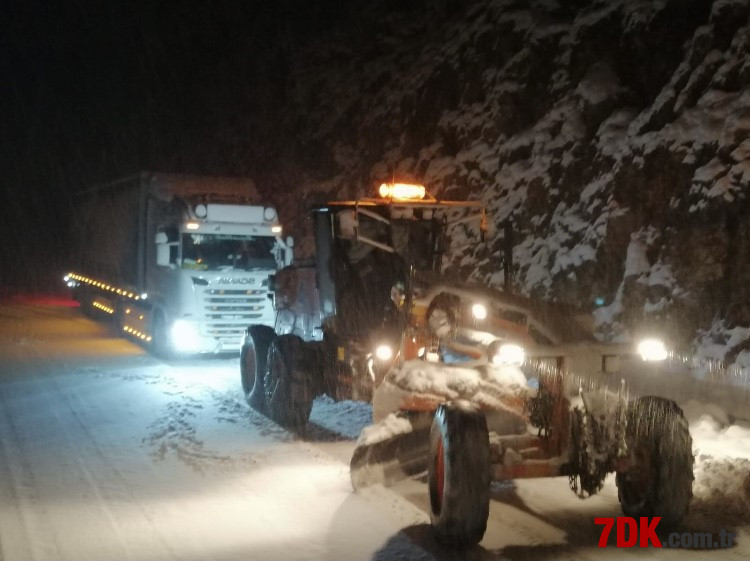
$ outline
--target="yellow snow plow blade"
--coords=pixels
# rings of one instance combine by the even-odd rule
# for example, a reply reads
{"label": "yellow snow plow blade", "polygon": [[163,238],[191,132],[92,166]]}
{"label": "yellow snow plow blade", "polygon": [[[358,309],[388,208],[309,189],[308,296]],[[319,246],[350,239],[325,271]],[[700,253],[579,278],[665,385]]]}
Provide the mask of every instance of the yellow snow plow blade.
{"label": "yellow snow plow blade", "polygon": [[350,473],[352,485],[355,491],[378,484],[389,486],[401,480],[418,475],[427,469],[429,450],[429,435],[433,416],[433,412],[398,412],[390,415],[380,422],[365,428],[359,438],[350,463]]}

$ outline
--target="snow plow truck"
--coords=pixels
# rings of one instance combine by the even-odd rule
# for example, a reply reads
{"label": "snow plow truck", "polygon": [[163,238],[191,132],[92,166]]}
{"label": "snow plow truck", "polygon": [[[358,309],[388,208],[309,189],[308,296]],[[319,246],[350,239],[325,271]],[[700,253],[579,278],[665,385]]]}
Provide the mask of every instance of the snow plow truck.
{"label": "snow plow truck", "polygon": [[280,270],[271,281],[277,315],[275,328],[253,324],[246,329],[240,360],[242,386],[249,405],[282,425],[303,434],[316,395],[371,401],[375,423],[362,431],[351,459],[350,474],[355,491],[374,484],[389,485],[405,477],[427,477],[433,531],[440,542],[467,547],[482,540],[489,515],[490,482],[525,478],[567,476],[572,490],[581,498],[597,493],[609,473],[615,472],[621,509],[628,516],[661,516],[663,527],[678,524],[687,511],[692,495],[693,467],[692,442],[683,413],[674,402],[654,395],[631,399],[616,373],[627,368],[648,369],[667,357],[666,345],[656,339],[645,339],[636,347],[598,343],[574,312],[483,287],[447,281],[442,274],[443,255],[455,228],[478,228],[477,236],[487,232],[487,219],[481,203],[438,201],[419,184],[381,184],[378,198],[331,202],[313,209],[316,258]]}

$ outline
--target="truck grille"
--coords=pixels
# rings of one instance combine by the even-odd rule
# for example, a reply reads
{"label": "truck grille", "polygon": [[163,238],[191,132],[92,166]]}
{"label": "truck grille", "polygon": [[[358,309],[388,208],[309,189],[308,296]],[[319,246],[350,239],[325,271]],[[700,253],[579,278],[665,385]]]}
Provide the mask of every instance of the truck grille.
{"label": "truck grille", "polygon": [[267,296],[268,292],[264,290],[254,289],[229,289],[214,288],[204,290],[202,294],[203,307],[207,321],[206,335],[226,337],[241,337],[249,324],[256,323],[262,318],[272,318],[273,312],[271,302]]}

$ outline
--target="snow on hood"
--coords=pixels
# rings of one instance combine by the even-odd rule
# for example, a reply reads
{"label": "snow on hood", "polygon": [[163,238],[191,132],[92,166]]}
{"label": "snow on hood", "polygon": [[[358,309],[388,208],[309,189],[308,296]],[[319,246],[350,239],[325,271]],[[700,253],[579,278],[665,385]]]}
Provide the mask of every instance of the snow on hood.
{"label": "snow on hood", "polygon": [[459,366],[415,360],[406,362],[390,371],[384,381],[376,390],[373,400],[373,418],[378,422],[413,398],[419,397],[438,402],[465,400],[483,408],[517,412],[519,405],[533,390],[528,387],[526,377],[517,366],[498,366],[485,364],[475,367]]}
{"label": "snow on hood", "polygon": [[404,389],[420,393],[441,395],[453,399],[468,399],[479,392],[488,391],[493,385],[495,389],[492,393],[503,392],[515,394],[523,394],[526,390],[526,378],[518,367],[509,365],[498,366],[488,365],[478,368],[473,368],[417,360],[405,362],[399,367],[392,370],[388,376],[389,381]]}

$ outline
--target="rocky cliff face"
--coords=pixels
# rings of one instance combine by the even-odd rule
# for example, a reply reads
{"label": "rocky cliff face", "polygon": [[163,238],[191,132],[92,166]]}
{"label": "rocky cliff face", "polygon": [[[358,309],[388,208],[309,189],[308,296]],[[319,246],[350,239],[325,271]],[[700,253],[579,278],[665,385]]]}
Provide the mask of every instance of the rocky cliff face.
{"label": "rocky cliff face", "polygon": [[[661,330],[681,345],[726,339],[728,330],[750,323],[750,218],[747,195],[750,178],[750,34],[747,0],[611,0],[578,2],[491,0],[470,2],[425,2],[421,8],[394,8],[395,2],[376,2],[323,43],[297,50],[290,69],[285,122],[280,125],[290,139],[289,168],[265,182],[272,187],[287,224],[297,222],[308,203],[328,197],[364,195],[378,183],[393,177],[420,180],[438,197],[483,199],[496,226],[493,235],[483,243],[471,226],[456,234],[446,271],[501,288],[505,244],[513,244],[513,289],[520,293],[560,301],[594,312],[601,338],[619,338],[647,330]],[[304,187],[293,195],[280,194],[285,183]],[[735,337],[733,358],[744,349],[744,339]]]}

